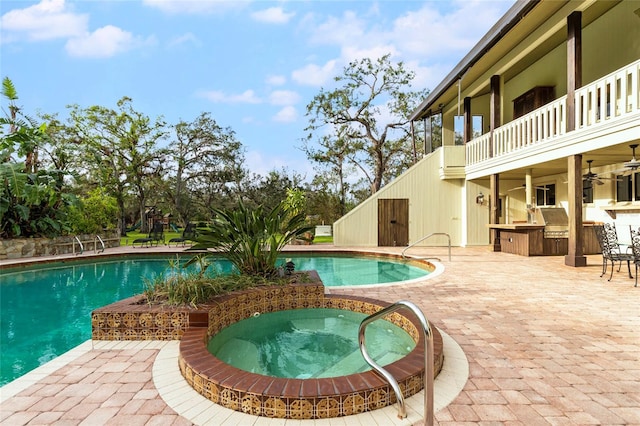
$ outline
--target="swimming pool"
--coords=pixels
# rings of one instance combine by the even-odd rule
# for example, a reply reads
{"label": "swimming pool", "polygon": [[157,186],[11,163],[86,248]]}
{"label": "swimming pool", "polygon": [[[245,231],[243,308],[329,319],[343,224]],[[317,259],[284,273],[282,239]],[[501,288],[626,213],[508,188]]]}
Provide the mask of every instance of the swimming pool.
{"label": "swimming pool", "polygon": [[[0,341],[2,356],[0,371],[0,386],[47,362],[83,342],[91,337],[91,312],[95,309],[142,292],[144,287],[143,277],[151,277],[167,270],[169,257],[134,258],[93,261],[75,261],[55,263],[32,267],[1,270],[2,280],[0,287]],[[316,269],[326,286],[362,285],[410,280],[425,276],[429,270],[388,258],[341,256],[324,256],[302,257],[287,254],[295,262],[297,270]],[[214,268],[220,273],[229,273],[232,269],[230,264],[222,262]]]}

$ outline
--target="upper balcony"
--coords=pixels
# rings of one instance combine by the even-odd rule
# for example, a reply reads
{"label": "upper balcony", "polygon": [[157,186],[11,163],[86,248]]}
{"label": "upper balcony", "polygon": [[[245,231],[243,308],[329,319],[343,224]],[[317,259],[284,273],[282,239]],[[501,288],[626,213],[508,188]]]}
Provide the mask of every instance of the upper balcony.
{"label": "upper balcony", "polygon": [[[516,167],[527,167],[543,162],[627,142],[636,139],[640,139],[640,132],[638,125],[640,118],[640,59],[577,90],[575,98],[575,130],[567,131],[567,96],[564,96],[502,126],[467,143],[465,155],[465,169],[468,179],[479,177],[512,169]],[[615,133],[618,137],[608,137]]]}

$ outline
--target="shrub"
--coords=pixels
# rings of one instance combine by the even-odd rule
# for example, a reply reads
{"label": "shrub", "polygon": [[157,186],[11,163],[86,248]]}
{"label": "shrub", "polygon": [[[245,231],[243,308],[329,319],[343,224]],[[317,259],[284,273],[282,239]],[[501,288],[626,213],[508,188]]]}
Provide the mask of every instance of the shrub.
{"label": "shrub", "polygon": [[80,200],[74,205],[69,208],[69,212],[67,217],[71,230],[75,233],[96,234],[105,229],[115,229],[118,215],[118,207],[115,198],[108,196],[102,189],[98,188],[90,192],[88,197]]}
{"label": "shrub", "polygon": [[291,276],[276,278],[269,278],[253,275],[242,275],[237,273],[215,276],[205,273],[209,268],[208,258],[196,256],[189,264],[197,263],[197,269],[186,272],[179,256],[169,262],[168,270],[163,274],[150,279],[145,279],[144,295],[148,304],[166,304],[172,306],[180,306],[189,305],[194,307],[211,301],[215,296],[238,290],[268,285],[284,285],[293,281],[298,282],[308,282],[310,279],[307,274],[298,274]]}

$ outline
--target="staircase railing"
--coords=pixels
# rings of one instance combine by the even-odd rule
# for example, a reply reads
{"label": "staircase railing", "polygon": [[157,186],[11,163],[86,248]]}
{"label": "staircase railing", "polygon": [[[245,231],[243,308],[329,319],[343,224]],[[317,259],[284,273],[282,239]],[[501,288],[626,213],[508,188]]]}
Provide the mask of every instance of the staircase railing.
{"label": "staircase railing", "polygon": [[[425,236],[404,248],[401,254],[404,259],[407,258],[405,254],[407,250],[413,247],[431,237],[436,236],[446,236],[448,240],[448,258],[451,262],[451,238],[448,233],[434,232],[436,233],[431,233]],[[439,261],[440,259],[436,257],[422,257],[418,259],[434,259]]]}
{"label": "staircase railing", "polygon": [[398,403],[398,416],[401,420],[407,416],[406,408],[404,398],[398,382],[390,373],[375,362],[370,356],[367,351],[365,343],[365,330],[367,325],[374,321],[398,310],[404,308],[411,310],[421,323],[424,340],[425,364],[424,391],[424,418],[425,426],[433,426],[433,392],[434,370],[433,337],[431,328],[427,320],[421,310],[414,303],[407,301],[398,301],[393,304],[369,316],[362,321],[359,328],[359,346],[362,354],[366,361],[372,368],[376,372],[386,379],[396,395]]}

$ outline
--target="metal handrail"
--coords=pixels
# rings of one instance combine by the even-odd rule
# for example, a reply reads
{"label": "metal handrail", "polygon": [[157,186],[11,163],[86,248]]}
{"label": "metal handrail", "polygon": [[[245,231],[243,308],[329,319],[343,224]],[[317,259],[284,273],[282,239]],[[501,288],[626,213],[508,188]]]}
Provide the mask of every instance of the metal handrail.
{"label": "metal handrail", "polygon": [[79,244],[80,248],[80,252],[78,253],[75,252],[75,243],[73,245],[73,253],[77,255],[78,254],[82,254],[84,250],[84,248],[83,244],[78,237],[79,236],[74,236],[75,241]]}
{"label": "metal handrail", "polygon": [[98,252],[96,253],[101,253],[105,251],[105,246],[104,242],[100,236],[98,235],[96,235],[97,240],[100,242],[101,246],[102,247],[100,251],[97,251],[97,243],[96,245],[94,241],[94,251]]}
{"label": "metal handrail", "polygon": [[434,370],[433,337],[431,328],[427,320],[421,310],[414,303],[407,301],[398,301],[393,304],[369,316],[362,321],[359,327],[359,346],[362,354],[366,361],[372,368],[376,372],[386,379],[394,391],[396,395],[398,403],[398,417],[403,420],[407,415],[404,398],[397,380],[387,371],[380,366],[371,358],[366,349],[365,342],[365,329],[367,325],[376,320],[402,308],[407,308],[412,311],[421,323],[424,340],[425,364],[424,391],[424,410],[425,426],[433,426],[433,392]]}
{"label": "metal handrail", "polygon": [[[446,236],[448,239],[448,257],[451,262],[451,238],[449,234],[440,232],[434,232],[418,240],[404,248],[401,254],[404,259],[407,259],[405,252],[419,243],[433,236]],[[435,259],[439,261],[439,258],[431,257],[422,257],[421,259]]]}

